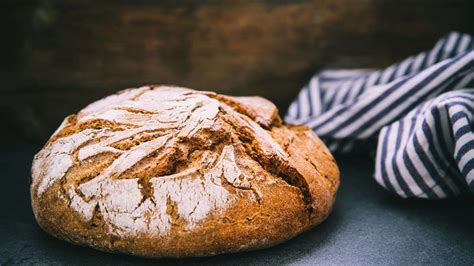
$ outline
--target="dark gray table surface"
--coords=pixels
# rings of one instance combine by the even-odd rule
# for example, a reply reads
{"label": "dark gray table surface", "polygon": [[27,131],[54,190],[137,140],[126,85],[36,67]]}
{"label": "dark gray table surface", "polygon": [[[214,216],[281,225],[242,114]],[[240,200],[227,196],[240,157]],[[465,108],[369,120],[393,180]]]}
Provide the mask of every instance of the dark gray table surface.
{"label": "dark gray table surface", "polygon": [[216,264],[302,264],[387,265],[438,264],[465,265],[474,265],[474,198],[437,201],[411,200],[403,200],[387,194],[372,178],[373,162],[369,159],[356,156],[337,157],[341,170],[341,185],[336,205],[330,217],[321,225],[285,243],[268,249],[243,253],[204,258],[181,260],[158,260],[142,259],[124,255],[105,253],[88,248],[76,246],[51,237],[42,231],[36,224],[31,210],[28,186],[31,162],[35,149],[18,148],[18,150],[0,152],[0,202],[1,206],[0,233],[0,264],[148,264]]}

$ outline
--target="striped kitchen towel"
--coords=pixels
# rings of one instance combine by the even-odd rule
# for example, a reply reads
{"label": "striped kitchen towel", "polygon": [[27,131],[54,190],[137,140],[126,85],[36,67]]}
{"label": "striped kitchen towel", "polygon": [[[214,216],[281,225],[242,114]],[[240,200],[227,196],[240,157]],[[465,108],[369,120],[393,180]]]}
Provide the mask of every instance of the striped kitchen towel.
{"label": "striped kitchen towel", "polygon": [[289,108],[284,121],[295,124],[305,124],[313,129],[326,143],[333,152],[348,153],[364,150],[376,150],[375,173],[375,180],[386,189],[403,197],[436,198],[445,198],[474,193],[474,45],[472,35],[453,32],[440,39],[430,51],[423,52],[382,70],[328,70],[317,73],[301,91]]}

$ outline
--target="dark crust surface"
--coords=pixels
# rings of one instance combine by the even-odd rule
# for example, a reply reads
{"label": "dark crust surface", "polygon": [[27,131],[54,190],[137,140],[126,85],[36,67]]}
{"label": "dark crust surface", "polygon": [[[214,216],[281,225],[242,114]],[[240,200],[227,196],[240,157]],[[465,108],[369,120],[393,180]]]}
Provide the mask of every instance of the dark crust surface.
{"label": "dark crust surface", "polygon": [[[124,253],[146,257],[179,257],[206,256],[264,248],[283,242],[320,223],[328,216],[334,203],[339,183],[339,170],[333,157],[323,143],[309,128],[302,126],[289,126],[282,124],[276,110],[267,106],[259,113],[261,107],[253,103],[265,100],[241,99],[209,93],[213,97],[255,121],[281,146],[288,156],[288,160],[283,162],[271,157],[265,157],[258,148],[259,144],[245,133],[245,129],[224,126],[221,132],[202,132],[202,139],[215,139],[215,144],[204,148],[220,150],[223,143],[230,143],[234,148],[237,165],[245,175],[250,176],[252,188],[258,188],[257,200],[249,200],[250,195],[255,195],[255,189],[236,189],[232,187],[226,187],[237,199],[233,206],[221,212],[213,211],[193,229],[188,229],[178,217],[168,234],[160,235],[143,233],[132,236],[119,236],[110,233],[100,211],[96,210],[91,221],[84,221],[76,211],[72,210],[66,196],[65,187],[85,176],[94,176],[91,172],[99,172],[117,157],[110,154],[104,154],[94,157],[92,165],[79,164],[70,169],[64,178],[54,183],[41,195],[36,194],[37,182],[31,186],[32,204],[37,222],[45,231],[58,238],[77,244],[92,247],[103,251]],[[146,180],[151,175],[169,172],[169,164],[164,163],[152,169],[138,165],[127,174]],[[188,167],[197,160],[194,154],[178,154],[172,158],[179,163],[171,167],[175,170]],[[74,131],[82,130],[73,117],[68,118],[72,123],[52,137],[48,144]],[[161,154],[156,154],[149,157],[143,164],[156,162]],[[200,142],[199,136],[190,141]],[[176,216],[171,207],[170,216]],[[233,118],[226,117],[223,121],[229,121]],[[226,138],[224,132],[231,132]]]}

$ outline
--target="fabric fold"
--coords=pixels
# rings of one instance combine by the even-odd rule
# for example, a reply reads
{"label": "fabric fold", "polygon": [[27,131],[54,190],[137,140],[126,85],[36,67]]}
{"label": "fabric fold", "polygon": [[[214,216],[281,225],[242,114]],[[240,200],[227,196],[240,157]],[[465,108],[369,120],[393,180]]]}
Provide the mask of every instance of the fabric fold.
{"label": "fabric fold", "polygon": [[356,70],[326,70],[316,74],[300,92],[290,106],[285,118],[286,123],[305,124],[313,129],[327,144],[332,151],[338,153],[349,153],[362,150],[376,151],[375,180],[386,189],[402,197],[439,198],[453,197],[474,192],[474,65],[474,54],[473,39],[470,35],[453,32],[440,39],[431,50],[410,57],[383,70],[360,69]]}

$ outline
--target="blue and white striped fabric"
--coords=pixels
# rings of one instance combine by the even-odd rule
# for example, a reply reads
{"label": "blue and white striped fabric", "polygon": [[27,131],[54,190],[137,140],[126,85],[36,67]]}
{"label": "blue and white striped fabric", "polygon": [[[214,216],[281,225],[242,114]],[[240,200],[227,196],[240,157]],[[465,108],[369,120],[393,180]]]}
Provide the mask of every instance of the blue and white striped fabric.
{"label": "blue and white striped fabric", "polygon": [[432,50],[408,58],[383,70],[328,70],[317,73],[302,90],[289,108],[284,121],[295,124],[305,124],[313,129],[326,143],[333,152],[345,153],[375,150],[376,154],[375,180],[386,189],[402,197],[436,198],[445,198],[474,193],[474,45],[472,36],[453,32],[438,41]]}

